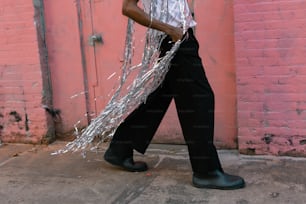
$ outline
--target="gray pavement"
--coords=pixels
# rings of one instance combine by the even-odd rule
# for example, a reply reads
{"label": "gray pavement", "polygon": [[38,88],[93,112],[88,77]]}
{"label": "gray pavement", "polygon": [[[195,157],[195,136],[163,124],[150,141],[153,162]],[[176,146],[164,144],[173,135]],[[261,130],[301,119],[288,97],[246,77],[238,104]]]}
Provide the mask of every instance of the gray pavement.
{"label": "gray pavement", "polygon": [[56,142],[47,146],[41,146],[14,144],[1,144],[0,149],[0,204],[77,204],[116,203],[151,204],[162,203],[177,204],[184,203],[223,204],[306,204],[306,158],[299,158],[264,156],[253,156],[239,155],[236,151],[220,150],[219,154],[225,170],[230,173],[237,174],[245,178],[247,185],[244,189],[229,191],[202,189],[198,189],[192,186],[191,181],[192,174],[187,152],[185,145],[151,145],[145,156],[136,153],[135,159],[147,161],[150,170],[142,173],[132,173],[123,171],[110,165],[103,161],[102,156],[108,144],[104,144],[98,152],[89,152],[84,159],[80,153],[72,153],[56,156],[49,155],[64,146],[66,142]]}

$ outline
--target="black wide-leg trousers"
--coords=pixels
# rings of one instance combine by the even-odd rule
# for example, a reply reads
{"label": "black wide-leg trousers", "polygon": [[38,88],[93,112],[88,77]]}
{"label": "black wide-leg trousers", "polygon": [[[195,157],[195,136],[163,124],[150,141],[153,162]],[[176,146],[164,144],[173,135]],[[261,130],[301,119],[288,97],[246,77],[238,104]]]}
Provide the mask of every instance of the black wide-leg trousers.
{"label": "black wide-leg trousers", "polygon": [[[191,164],[193,172],[199,174],[203,174],[216,169],[222,170],[216,149],[213,142],[214,136],[214,94],[205,74],[201,59],[198,54],[199,45],[193,34],[192,29],[189,29],[187,39],[183,41],[179,49],[172,60],[170,69],[160,87],[151,94],[149,96],[145,103],[141,104],[136,110],[132,112],[118,128],[115,133],[109,147],[114,150],[119,154],[127,154],[128,149],[134,149],[141,153],[145,152],[161,122],[169,106],[172,99],[174,99],[180,123],[185,141],[187,145]],[[163,41],[160,52],[165,53],[172,46],[169,42],[169,38]]]}

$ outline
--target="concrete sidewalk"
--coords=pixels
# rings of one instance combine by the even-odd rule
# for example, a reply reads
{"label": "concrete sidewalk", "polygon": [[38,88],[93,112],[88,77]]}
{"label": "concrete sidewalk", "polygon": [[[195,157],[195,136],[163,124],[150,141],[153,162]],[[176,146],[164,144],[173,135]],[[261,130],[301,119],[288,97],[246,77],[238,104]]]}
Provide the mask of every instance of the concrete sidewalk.
{"label": "concrete sidewalk", "polygon": [[248,156],[240,155],[235,151],[218,151],[225,170],[230,173],[238,174],[244,177],[247,183],[246,188],[239,190],[229,191],[202,189],[194,188],[191,183],[192,174],[185,145],[151,145],[145,156],[136,154],[135,159],[146,161],[150,168],[148,172],[140,173],[133,173],[122,171],[104,162],[102,157],[107,144],[97,153],[90,152],[85,159],[78,153],[53,156],[49,154],[64,146],[65,142],[57,142],[48,146],[40,146],[13,144],[0,145],[0,204],[58,204],[93,204],[116,203],[153,204],[169,203],[178,204],[182,203],[227,204],[301,204],[306,203],[306,158],[298,158],[263,156]]}

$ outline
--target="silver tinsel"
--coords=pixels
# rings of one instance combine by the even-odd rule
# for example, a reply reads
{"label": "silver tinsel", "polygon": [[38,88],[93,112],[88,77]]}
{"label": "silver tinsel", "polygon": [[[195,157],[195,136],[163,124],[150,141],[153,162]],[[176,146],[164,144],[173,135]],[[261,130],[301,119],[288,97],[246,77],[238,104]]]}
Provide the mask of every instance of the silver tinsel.
{"label": "silver tinsel", "polygon": [[[181,43],[181,40],[177,41],[167,53],[163,57],[159,57],[160,52],[159,50],[162,41],[167,36],[163,33],[153,29],[148,29],[146,33],[146,40],[141,63],[138,65],[132,66],[133,50],[134,20],[128,19],[124,61],[122,68],[122,73],[120,79],[120,84],[113,96],[102,112],[92,121],[88,127],[81,131],[75,128],[75,133],[77,137],[74,141],[70,142],[63,148],[53,153],[54,154],[58,154],[65,153],[69,151],[87,150],[89,145],[91,146],[90,150],[97,148],[101,142],[105,141],[105,139],[113,136],[119,125],[123,122],[127,115],[137,108],[140,104],[145,103],[147,98],[152,92],[158,88],[164,79],[167,72],[168,72],[170,63],[175,53],[178,49]],[[148,0],[143,0],[144,7],[148,6],[151,8],[143,8],[149,13],[151,17],[166,22],[168,17],[168,5],[164,5],[169,1],[163,1],[159,4],[153,0],[148,2]],[[126,86],[127,79],[131,72],[137,70],[138,70],[137,76],[130,85]],[[182,16],[184,16],[184,0],[180,4]],[[98,136],[99,141],[94,145],[92,144],[93,140]],[[184,21],[183,26],[184,31],[186,31],[186,21]],[[155,13],[159,9],[159,16]],[[129,87],[126,91],[124,87]],[[161,6],[162,8],[158,8],[157,6]]]}

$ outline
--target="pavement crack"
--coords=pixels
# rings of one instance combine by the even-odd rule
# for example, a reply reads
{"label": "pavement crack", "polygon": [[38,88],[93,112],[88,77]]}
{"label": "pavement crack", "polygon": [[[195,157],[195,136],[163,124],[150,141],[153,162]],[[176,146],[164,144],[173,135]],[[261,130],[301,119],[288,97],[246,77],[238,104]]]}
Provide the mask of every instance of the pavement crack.
{"label": "pavement crack", "polygon": [[0,167],[2,167],[6,164],[10,162],[10,161],[15,159],[15,157],[12,157],[0,163]]}
{"label": "pavement crack", "polygon": [[111,203],[114,204],[129,203],[138,198],[147,187],[149,187],[156,177],[157,176],[151,176],[151,177],[144,179],[143,178],[143,177],[135,181],[133,185],[131,186],[129,186]]}

